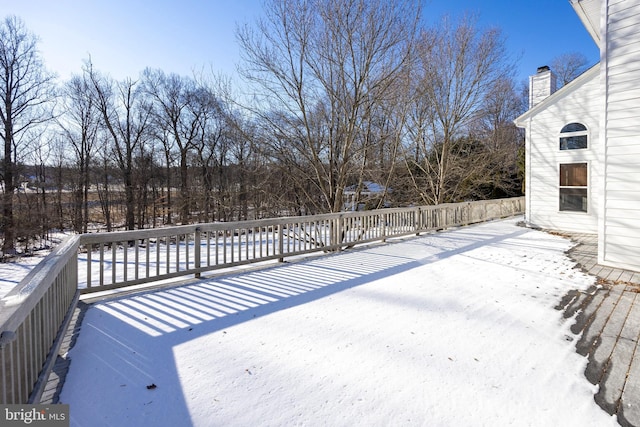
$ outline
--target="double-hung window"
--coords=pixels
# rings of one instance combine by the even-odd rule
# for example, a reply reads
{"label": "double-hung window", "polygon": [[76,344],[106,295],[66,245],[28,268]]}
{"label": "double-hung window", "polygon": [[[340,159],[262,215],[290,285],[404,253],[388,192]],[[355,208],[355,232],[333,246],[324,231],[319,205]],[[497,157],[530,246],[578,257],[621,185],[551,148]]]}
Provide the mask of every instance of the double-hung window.
{"label": "double-hung window", "polygon": [[569,163],[567,164],[560,164],[559,201],[559,207],[560,211],[587,212],[588,206],[588,167],[587,163]]}

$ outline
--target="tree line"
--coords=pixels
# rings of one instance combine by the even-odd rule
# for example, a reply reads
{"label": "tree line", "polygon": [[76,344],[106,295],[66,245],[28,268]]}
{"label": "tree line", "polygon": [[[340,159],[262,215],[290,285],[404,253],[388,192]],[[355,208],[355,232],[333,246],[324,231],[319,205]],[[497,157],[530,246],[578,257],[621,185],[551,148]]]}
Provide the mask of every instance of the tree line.
{"label": "tree line", "polygon": [[[116,80],[94,67],[89,57],[76,75],[63,82],[47,71],[37,49],[38,39],[18,17],[10,16],[0,23],[0,79],[2,155],[2,205],[0,222],[4,257],[40,244],[53,229],[81,232],[156,227],[171,224],[235,220],[341,211],[345,209],[444,203],[521,195],[523,138],[511,121],[525,109],[523,92],[513,77],[514,65],[499,29],[479,27],[472,16],[425,25],[421,0],[267,0],[261,20],[236,29],[242,57],[243,95],[225,78],[214,73],[183,76],[146,68],[135,78]],[[367,183],[377,183],[378,193],[367,192]]]}

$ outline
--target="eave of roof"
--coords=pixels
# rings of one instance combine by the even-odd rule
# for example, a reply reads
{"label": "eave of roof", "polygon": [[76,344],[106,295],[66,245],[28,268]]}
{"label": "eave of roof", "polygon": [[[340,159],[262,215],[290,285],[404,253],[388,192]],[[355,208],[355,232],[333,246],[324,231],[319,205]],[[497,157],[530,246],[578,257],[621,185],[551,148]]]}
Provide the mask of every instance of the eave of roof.
{"label": "eave of roof", "polygon": [[537,105],[526,112],[514,120],[515,125],[518,127],[525,127],[526,123],[526,120],[542,111],[555,102],[556,100],[577,89],[593,78],[597,78],[599,75],[600,64],[598,63],[587,70],[570,82],[545,99]]}
{"label": "eave of roof", "polygon": [[601,10],[602,0],[569,0],[572,6],[587,30],[598,46],[601,44],[600,23]]}

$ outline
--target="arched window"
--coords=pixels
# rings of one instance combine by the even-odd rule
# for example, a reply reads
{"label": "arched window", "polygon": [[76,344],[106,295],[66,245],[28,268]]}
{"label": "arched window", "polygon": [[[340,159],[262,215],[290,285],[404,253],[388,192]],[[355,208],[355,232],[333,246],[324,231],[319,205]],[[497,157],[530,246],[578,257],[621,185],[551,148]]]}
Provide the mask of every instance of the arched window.
{"label": "arched window", "polygon": [[588,132],[586,127],[580,123],[569,123],[563,127],[560,133],[560,150],[565,150],[584,149],[588,148]]}

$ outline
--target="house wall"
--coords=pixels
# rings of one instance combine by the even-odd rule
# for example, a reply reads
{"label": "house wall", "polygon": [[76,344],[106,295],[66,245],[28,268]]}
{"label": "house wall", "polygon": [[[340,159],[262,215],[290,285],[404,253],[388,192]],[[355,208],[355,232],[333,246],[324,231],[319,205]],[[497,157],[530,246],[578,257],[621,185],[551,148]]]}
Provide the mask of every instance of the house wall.
{"label": "house wall", "polygon": [[599,263],[640,271],[640,3],[626,0],[603,0],[602,28],[603,40],[601,51],[601,77],[604,105],[604,113],[602,119],[605,166],[603,183],[604,187],[604,203],[601,207],[599,230]]}
{"label": "house wall", "polygon": [[[589,233],[596,233],[598,229],[598,213],[599,205],[597,196],[601,173],[601,167],[599,163],[599,145],[600,113],[602,104],[599,100],[600,91],[598,69],[590,70],[588,78],[582,78],[578,84],[556,93],[543,110],[531,116],[525,124],[527,157],[526,198],[527,196],[526,219],[530,225],[551,229]],[[559,168],[561,163],[588,162],[588,212],[559,211]],[[567,123],[578,122],[584,124],[588,130],[588,148],[577,150],[559,150],[560,131]]]}

